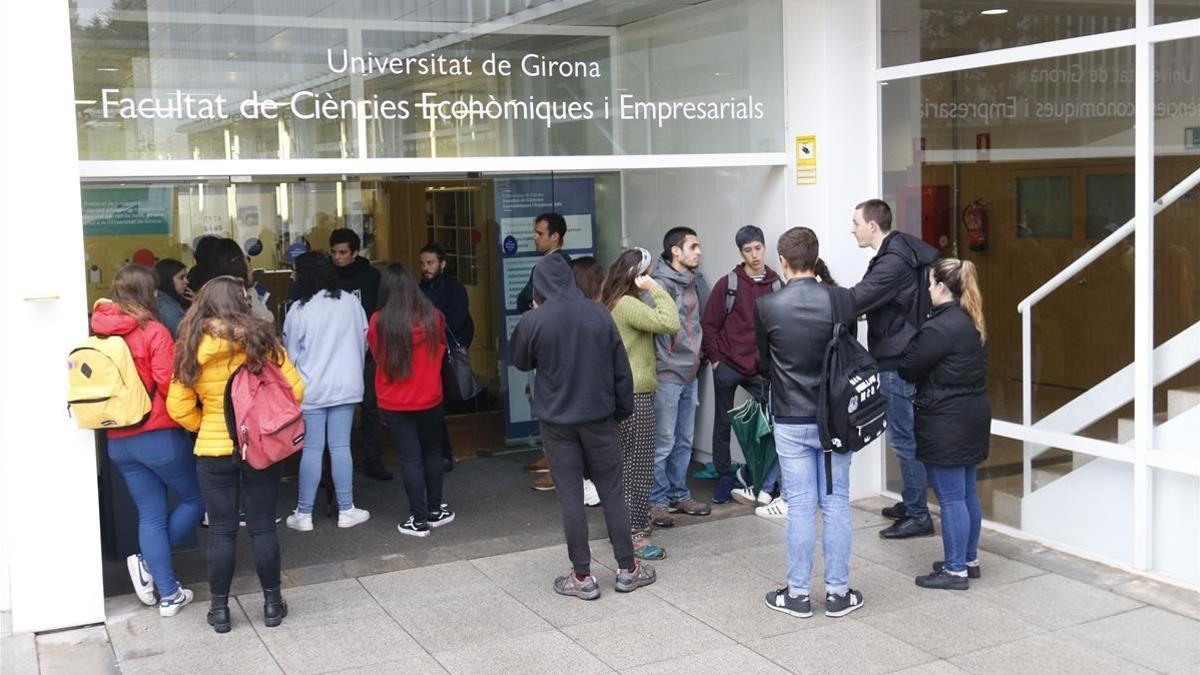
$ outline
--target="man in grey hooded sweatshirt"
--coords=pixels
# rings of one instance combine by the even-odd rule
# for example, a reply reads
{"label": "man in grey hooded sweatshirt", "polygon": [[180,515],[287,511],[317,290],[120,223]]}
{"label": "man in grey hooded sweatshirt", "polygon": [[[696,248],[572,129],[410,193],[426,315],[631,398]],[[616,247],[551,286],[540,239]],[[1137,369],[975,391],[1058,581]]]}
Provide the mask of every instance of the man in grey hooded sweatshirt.
{"label": "man in grey hooded sweatshirt", "polygon": [[681,328],[675,335],[658,335],[655,340],[658,385],[654,403],[657,416],[655,451],[654,482],[650,496],[651,520],[655,526],[670,527],[675,524],[671,512],[703,517],[711,512],[710,504],[694,500],[686,484],[687,471],[691,458],[698,398],[697,377],[701,362],[701,315],[710,290],[699,270],[701,250],[697,233],[688,227],[674,227],[664,237],[662,257],[657,262],[651,276],[673,297],[679,312]]}

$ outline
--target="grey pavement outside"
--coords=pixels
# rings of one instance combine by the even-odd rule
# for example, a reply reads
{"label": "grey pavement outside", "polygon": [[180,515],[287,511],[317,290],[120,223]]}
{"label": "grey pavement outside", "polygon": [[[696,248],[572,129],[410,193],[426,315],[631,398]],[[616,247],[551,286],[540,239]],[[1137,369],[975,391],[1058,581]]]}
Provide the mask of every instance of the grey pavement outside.
{"label": "grey pavement outside", "polygon": [[[813,619],[797,619],[766,609],[762,597],[786,576],[785,523],[744,515],[658,531],[655,539],[669,549],[670,559],[657,563],[659,582],[630,594],[614,593],[612,552],[606,541],[593,541],[594,571],[604,591],[599,601],[587,602],[555,595],[550,581],[569,569],[564,545],[449,561],[432,558],[418,566],[386,572],[384,562],[340,565],[354,576],[313,582],[290,578],[284,593],[291,611],[279,629],[262,625],[261,595],[247,585],[236,598],[233,632],[217,636],[205,623],[206,602],[198,601],[170,620],[128,595],[107,599],[107,625],[41,635],[11,635],[6,621],[0,657],[3,673],[183,672],[390,673],[678,673],[852,672],[857,673],[1049,672],[1057,673],[1154,672],[1200,674],[1200,595],[992,532],[984,532],[981,578],[966,592],[924,590],[912,581],[940,556],[940,537],[897,542],[879,540],[881,498],[856,502],[851,584],[864,593],[864,608],[842,619],[822,616],[820,563],[815,571]],[[437,534],[402,544],[404,548],[436,550]]]}

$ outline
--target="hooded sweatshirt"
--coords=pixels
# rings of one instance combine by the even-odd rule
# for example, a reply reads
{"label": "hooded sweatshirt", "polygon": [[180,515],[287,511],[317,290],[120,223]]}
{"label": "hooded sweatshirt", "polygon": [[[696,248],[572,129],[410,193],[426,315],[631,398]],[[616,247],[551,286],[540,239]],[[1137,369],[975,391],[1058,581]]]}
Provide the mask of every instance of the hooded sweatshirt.
{"label": "hooded sweatshirt", "polygon": [[152,430],[178,428],[177,424],[167,415],[166,400],[173,372],[174,346],[170,333],[163,324],[152,320],[140,327],[136,318],[123,312],[116,303],[103,299],[97,302],[90,320],[91,329],[96,335],[119,336],[124,339],[129,349],[140,378],[150,396],[152,406],[150,415],[144,423],[134,428],[107,430],[107,437],[111,439],[130,437]]}
{"label": "hooded sweatshirt", "polygon": [[543,258],[533,270],[533,298],[539,306],[523,314],[509,341],[509,357],[512,364],[522,371],[536,370],[532,408],[533,416],[542,422],[561,425],[595,422],[614,417],[620,421],[633,412],[633,377],[629,360],[616,325],[606,308],[598,302],[585,298],[577,288],[569,265],[561,256],[551,255]]}
{"label": "hooded sweatshirt", "polygon": [[679,272],[660,256],[657,260],[651,275],[671,296],[678,309],[681,328],[677,333],[658,335],[655,339],[658,381],[684,385],[688,385],[695,379],[699,370],[702,351],[701,313],[709,295],[709,286],[697,269],[692,272]]}
{"label": "hooded sweatshirt", "polygon": [[357,298],[343,291],[336,299],[323,290],[304,303],[295,302],[287,313],[283,329],[283,342],[305,385],[305,398],[302,409],[306,411],[360,402],[363,398],[364,382],[362,375],[366,350],[367,317]]}
{"label": "hooded sweatshirt", "polygon": [[354,261],[345,267],[335,267],[341,288],[359,299],[368,318],[374,313],[377,307],[378,294],[381,276],[379,271],[371,265],[369,261],[362,257],[356,257]]}
{"label": "hooded sweatshirt", "polygon": [[[167,410],[171,417],[187,430],[198,434],[193,454],[208,457],[232,455],[233,445],[226,425],[224,399],[227,381],[246,360],[245,344],[227,336],[228,329],[212,319],[205,326],[197,351],[196,359],[201,370],[195,386],[189,386],[173,379],[167,398]],[[284,377],[291,386],[296,402],[303,402],[305,384],[284,350],[280,348],[277,362]]]}
{"label": "hooded sweatshirt", "polygon": [[715,284],[702,316],[702,338],[704,358],[713,363],[724,363],[743,375],[752,376],[759,372],[758,363],[759,354],[754,321],[755,304],[758,298],[773,292],[773,284],[782,283],[775,271],[766,266],[763,278],[755,280],[746,273],[744,266],[739,264],[732,270],[738,279],[734,303],[730,312],[726,314],[726,300],[728,284],[728,275],[718,280]]}
{"label": "hooded sweatshirt", "polygon": [[920,326],[913,323],[912,310],[925,286],[919,278],[924,267],[936,261],[939,255],[938,250],[916,237],[900,231],[892,231],[882,242],[876,254],[871,260],[862,280],[850,289],[858,314],[867,314],[869,350],[881,370],[897,370],[900,359]]}

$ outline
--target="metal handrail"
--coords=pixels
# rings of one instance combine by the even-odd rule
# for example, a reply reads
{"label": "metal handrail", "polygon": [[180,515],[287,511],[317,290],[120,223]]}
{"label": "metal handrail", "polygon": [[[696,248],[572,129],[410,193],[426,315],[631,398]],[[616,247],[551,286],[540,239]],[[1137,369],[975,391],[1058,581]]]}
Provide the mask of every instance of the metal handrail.
{"label": "metal handrail", "polygon": [[[1027,426],[1032,424],[1032,309],[1034,305],[1065,283],[1088,265],[1113,248],[1135,230],[1135,218],[1128,221],[1021,301],[1016,308],[1022,316],[1022,365],[1023,423]],[[1200,183],[1200,169],[1197,169],[1153,203],[1153,215],[1158,214]]]}

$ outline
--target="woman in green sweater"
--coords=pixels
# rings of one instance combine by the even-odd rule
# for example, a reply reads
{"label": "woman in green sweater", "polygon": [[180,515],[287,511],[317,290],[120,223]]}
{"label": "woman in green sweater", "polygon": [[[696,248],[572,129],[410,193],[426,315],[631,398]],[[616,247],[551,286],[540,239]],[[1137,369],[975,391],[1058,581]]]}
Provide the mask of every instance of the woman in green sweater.
{"label": "woman in green sweater", "polygon": [[[673,334],[680,329],[678,310],[670,295],[648,275],[654,258],[645,248],[632,248],[624,251],[610,266],[603,287],[603,302],[609,309],[618,328],[630,361],[634,382],[634,414],[619,424],[618,433],[622,456],[624,494],[628,506],[636,558],[656,561],[666,557],[665,549],[650,542],[649,497],[653,477],[655,428],[654,392],[657,386],[657,378],[653,337],[657,334]],[[643,292],[649,295],[649,302],[643,300]]]}

